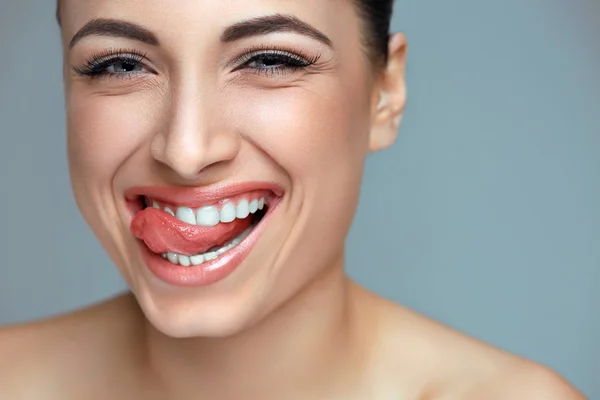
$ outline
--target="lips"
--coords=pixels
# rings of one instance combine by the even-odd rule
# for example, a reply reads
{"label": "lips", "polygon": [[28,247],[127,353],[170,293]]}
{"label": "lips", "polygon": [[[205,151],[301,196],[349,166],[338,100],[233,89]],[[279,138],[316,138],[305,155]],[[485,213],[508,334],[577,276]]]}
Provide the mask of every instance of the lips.
{"label": "lips", "polygon": [[[266,208],[277,205],[284,192],[280,187],[270,183],[250,182],[241,184],[217,186],[210,188],[160,187],[138,187],[129,189],[125,195],[133,215],[130,230],[139,241],[146,264],[152,273],[160,279],[170,284],[180,286],[201,286],[213,283],[226,278],[243,261],[265,228],[263,221],[271,218],[264,218],[257,223],[257,219],[250,216],[226,223],[221,222],[213,226],[200,226],[187,223],[176,218],[173,214],[153,207],[143,208],[140,201],[141,197],[148,198],[178,207],[200,208],[210,206],[227,206],[237,201],[247,202],[248,192],[271,193],[266,199]],[[228,243],[226,247],[215,253],[211,250],[211,258],[197,255],[224,244]],[[189,259],[200,260],[200,265],[190,265]],[[243,238],[234,240],[235,245],[231,245],[232,237]],[[177,262],[178,257],[186,262]]]}
{"label": "lips", "polygon": [[268,190],[272,192],[276,198],[283,196],[283,189],[278,185],[273,183],[259,182],[245,182],[243,183],[200,188],[158,186],[138,187],[130,188],[125,193],[125,198],[129,201],[135,201],[142,196],[147,196],[159,201],[179,206],[183,206],[193,208],[197,208],[217,203],[222,203],[236,196],[249,192],[260,190]]}

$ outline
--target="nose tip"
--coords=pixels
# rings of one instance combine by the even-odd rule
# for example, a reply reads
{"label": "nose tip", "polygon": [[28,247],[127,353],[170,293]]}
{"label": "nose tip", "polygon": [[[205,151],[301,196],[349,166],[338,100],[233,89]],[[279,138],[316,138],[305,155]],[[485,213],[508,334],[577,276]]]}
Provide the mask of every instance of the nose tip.
{"label": "nose tip", "polygon": [[172,134],[155,141],[153,148],[153,158],[173,171],[181,177],[187,180],[192,180],[198,177],[201,172],[210,166],[221,163],[233,160],[239,151],[240,145],[240,141],[234,133],[226,132],[218,132],[220,133],[206,134],[200,133]]}
{"label": "nose tip", "polygon": [[[187,79],[176,80],[170,90],[163,111],[162,128],[154,135],[152,145],[152,157],[161,164],[167,167],[180,177],[189,180],[197,180],[199,174],[208,167],[216,164],[232,161],[239,152],[241,144],[241,137],[237,129],[227,117],[226,113],[219,111],[221,104],[218,104],[219,93],[214,90],[209,82],[200,81],[198,77],[191,76]],[[193,85],[188,82],[199,82]]]}

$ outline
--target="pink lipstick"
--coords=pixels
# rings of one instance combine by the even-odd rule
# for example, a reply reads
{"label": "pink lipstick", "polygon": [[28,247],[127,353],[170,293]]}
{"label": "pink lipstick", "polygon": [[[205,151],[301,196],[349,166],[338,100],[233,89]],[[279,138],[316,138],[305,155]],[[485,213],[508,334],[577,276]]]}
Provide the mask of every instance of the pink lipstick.
{"label": "pink lipstick", "polygon": [[216,186],[209,188],[161,187],[138,187],[129,189],[125,195],[133,215],[130,230],[138,240],[146,266],[157,278],[171,285],[188,287],[210,285],[226,278],[243,262],[268,225],[284,192],[279,185],[261,182],[248,182],[240,184]]}

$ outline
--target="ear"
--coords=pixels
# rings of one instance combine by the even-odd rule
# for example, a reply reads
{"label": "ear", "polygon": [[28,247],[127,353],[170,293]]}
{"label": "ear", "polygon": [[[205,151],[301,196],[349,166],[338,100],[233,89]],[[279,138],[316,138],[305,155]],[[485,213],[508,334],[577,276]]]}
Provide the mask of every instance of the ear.
{"label": "ear", "polygon": [[388,62],[375,83],[373,89],[372,112],[372,121],[369,142],[370,151],[376,151],[385,149],[392,145],[397,136],[406,101],[406,88],[405,81],[406,59],[407,44],[405,36],[401,32],[390,37],[388,48]]}

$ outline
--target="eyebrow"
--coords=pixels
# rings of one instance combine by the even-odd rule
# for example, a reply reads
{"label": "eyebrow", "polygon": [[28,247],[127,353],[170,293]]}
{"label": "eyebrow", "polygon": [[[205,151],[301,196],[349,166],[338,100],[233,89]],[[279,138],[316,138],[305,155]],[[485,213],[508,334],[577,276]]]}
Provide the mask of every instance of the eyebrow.
{"label": "eyebrow", "polygon": [[[222,43],[228,43],[245,38],[279,32],[293,32],[313,38],[323,43],[329,47],[333,48],[332,41],[322,32],[294,16],[279,14],[273,14],[254,18],[236,23],[225,29],[220,38]],[[85,37],[95,35],[117,37],[122,37],[139,41],[154,46],[159,46],[160,42],[155,34],[149,30],[134,23],[120,20],[99,18],[91,20],[75,33],[69,44],[69,50]]]}
{"label": "eyebrow", "polygon": [[326,35],[310,25],[294,16],[279,14],[275,14],[253,18],[237,23],[225,29],[221,37],[221,42],[227,43],[249,37],[279,32],[292,32],[311,37],[323,43],[329,47],[333,47],[332,41]]}
{"label": "eyebrow", "polygon": [[130,22],[112,19],[93,19],[84,25],[72,38],[69,44],[69,49],[73,48],[75,44],[85,37],[87,36],[94,35],[129,38],[135,40],[154,46],[159,46],[159,41],[155,34],[145,28]]}

